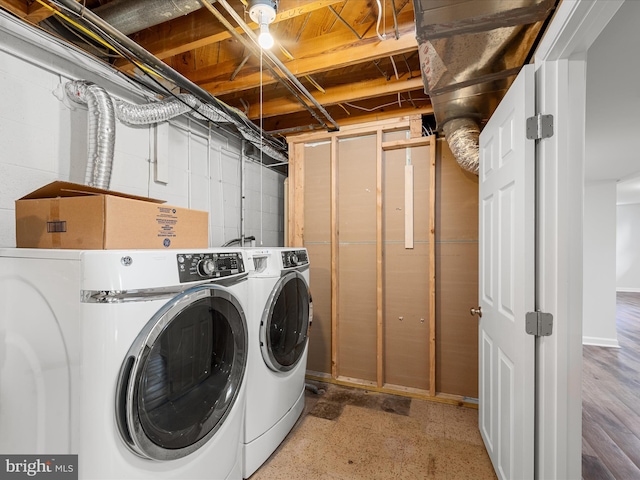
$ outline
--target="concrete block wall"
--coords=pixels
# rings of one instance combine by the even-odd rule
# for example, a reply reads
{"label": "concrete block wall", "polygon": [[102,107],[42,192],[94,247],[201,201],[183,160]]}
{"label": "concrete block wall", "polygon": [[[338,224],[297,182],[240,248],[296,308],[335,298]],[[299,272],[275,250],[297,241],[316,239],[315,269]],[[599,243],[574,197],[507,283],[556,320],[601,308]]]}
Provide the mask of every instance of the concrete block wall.
{"label": "concrete block wall", "polygon": [[[113,96],[134,103],[145,103],[150,95],[145,89],[109,71],[108,67],[76,53],[70,55],[57,43],[48,44],[49,40],[40,33],[24,31],[4,15],[0,17],[0,32],[4,39],[0,46],[0,186],[0,247],[15,247],[15,200],[54,179],[84,183],[87,153],[87,106],[75,104],[64,96],[63,87],[69,80],[86,79],[103,87]],[[259,164],[253,159],[241,156],[242,144],[240,139],[215,126],[208,127],[185,116],[170,121],[167,129],[153,126],[131,127],[116,121],[115,151],[111,185],[112,190],[165,200],[170,205],[209,211],[209,245],[215,247],[242,235],[243,216],[245,235],[256,235],[258,245],[277,246],[283,243],[283,175]],[[161,146],[167,149],[168,183],[156,181],[156,163]],[[244,204],[242,198],[242,183],[246,187]]]}

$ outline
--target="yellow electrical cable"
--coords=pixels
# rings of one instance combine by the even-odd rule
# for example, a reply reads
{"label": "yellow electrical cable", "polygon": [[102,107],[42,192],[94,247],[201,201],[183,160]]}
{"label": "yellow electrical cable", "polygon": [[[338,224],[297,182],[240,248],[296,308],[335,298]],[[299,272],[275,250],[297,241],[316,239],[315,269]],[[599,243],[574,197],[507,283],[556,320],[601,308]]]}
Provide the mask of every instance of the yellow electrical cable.
{"label": "yellow electrical cable", "polygon": [[294,56],[285,48],[281,45],[279,43],[279,47],[282,53],[290,60],[294,60]]}
{"label": "yellow electrical cable", "polygon": [[[114,47],[92,32],[76,22],[58,10],[55,9],[41,0],[36,0],[36,2],[40,4],[72,25],[101,44],[124,58],[124,55]],[[162,77],[152,70],[138,62],[131,60],[130,61],[139,68],[162,79]]]}
{"label": "yellow electrical cable", "polygon": [[305,75],[305,78],[318,90],[324,94],[325,92],[326,94],[326,90],[321,86],[314,80],[309,76]]}
{"label": "yellow electrical cable", "polygon": [[349,111],[340,103],[336,104],[341,107],[348,115],[351,115]]}

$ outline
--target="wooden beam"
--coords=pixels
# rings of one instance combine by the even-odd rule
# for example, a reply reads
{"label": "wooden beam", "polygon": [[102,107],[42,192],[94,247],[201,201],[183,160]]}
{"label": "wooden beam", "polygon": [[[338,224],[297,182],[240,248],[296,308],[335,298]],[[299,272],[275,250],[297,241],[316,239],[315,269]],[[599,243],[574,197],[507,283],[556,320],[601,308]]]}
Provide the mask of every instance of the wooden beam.
{"label": "wooden beam", "polygon": [[420,116],[416,116],[416,117],[411,119],[410,124],[410,138],[418,138],[422,136],[422,120]]}
{"label": "wooden beam", "polygon": [[305,198],[300,199],[299,196],[304,194],[304,177],[303,179],[304,148],[304,144],[295,144],[289,143],[288,147],[289,153],[288,186],[288,196],[286,200],[287,204],[288,215],[286,219],[288,235],[286,239],[288,246],[303,246],[304,216],[303,208],[299,205]]}
{"label": "wooden beam", "polygon": [[25,18],[28,14],[28,9],[26,1],[22,0],[0,0],[0,7],[8,11],[21,18]]}
{"label": "wooden beam", "polygon": [[[131,37],[144,48],[160,59],[164,59],[229,39],[232,35],[206,10],[202,9],[187,15],[137,33]],[[273,23],[289,20],[338,3],[343,3],[344,0],[280,0],[279,11]],[[124,71],[133,71],[133,66],[124,60],[118,60],[115,66]],[[248,26],[253,29],[257,29],[258,25],[249,21]],[[235,30],[242,35],[243,30],[239,27]]]}
{"label": "wooden beam", "polygon": [[54,15],[54,11],[37,2],[29,4],[28,13],[24,20],[26,20],[35,24],[36,24]]}
{"label": "wooden beam", "polygon": [[[384,95],[401,93],[411,91],[424,89],[424,85],[419,73],[409,80],[402,76],[399,80],[393,79],[388,81],[383,78],[325,89],[325,93],[318,92],[313,97],[325,107],[346,102],[352,102]],[[262,108],[262,114],[263,118],[303,111],[304,107],[298,102],[291,98],[280,97],[263,103]],[[260,117],[260,105],[251,105],[248,112],[248,117],[253,120]]]}
{"label": "wooden beam", "polygon": [[425,146],[430,145],[432,141],[430,137],[418,137],[420,138],[415,138],[398,140],[385,142],[382,143],[382,149],[386,151],[406,148],[413,147]]}
{"label": "wooden beam", "polygon": [[[344,68],[366,62],[393,55],[399,55],[415,51],[418,47],[415,36],[415,32],[404,33],[398,40],[381,41],[376,37],[364,40],[346,49],[323,53],[316,56],[297,59],[284,63],[285,67],[295,76],[312,75],[323,71]],[[235,81],[229,81],[234,69],[229,61],[224,63],[228,64],[225,69],[222,65],[214,65],[189,73],[189,79],[216,96],[227,94],[241,90],[256,88],[260,86],[260,74],[258,70],[236,77]],[[263,75],[262,82],[263,86],[275,83],[277,81],[269,75]],[[213,75],[214,79],[206,80]]]}
{"label": "wooden beam", "polygon": [[436,283],[435,230],[436,187],[436,137],[433,135],[428,137],[430,149],[429,188],[429,281],[430,288],[429,295],[429,331],[430,373],[429,390],[432,397],[436,396]]}
{"label": "wooden beam", "polygon": [[383,202],[382,196],[383,170],[382,130],[378,129],[376,133],[376,237],[376,308],[377,326],[376,330],[377,346],[376,354],[377,364],[377,388],[384,386],[384,340],[383,281]]}
{"label": "wooden beam", "polygon": [[408,129],[410,120],[415,116],[416,111],[414,109],[412,114],[398,115],[366,123],[360,122],[348,125],[338,131],[326,132],[327,131],[304,133],[288,135],[288,141],[292,143],[306,143],[320,141],[324,141],[335,138],[339,139],[360,136],[364,134],[375,135],[379,128],[384,132],[391,131],[396,131],[399,129]]}
{"label": "wooden beam", "polygon": [[341,129],[344,127],[358,124],[390,120],[395,118],[409,115],[422,114],[427,115],[433,113],[433,107],[430,105],[420,108],[415,108],[410,106],[388,111],[378,111],[363,115],[337,119],[339,125]]}
{"label": "wooden beam", "polygon": [[338,145],[336,136],[331,138],[330,165],[330,210],[331,218],[330,222],[331,242],[331,330],[331,370],[332,378],[338,378],[339,374],[337,362],[338,354],[338,339],[339,333],[338,329],[339,311],[339,277],[338,273],[339,263],[339,243],[338,220]]}

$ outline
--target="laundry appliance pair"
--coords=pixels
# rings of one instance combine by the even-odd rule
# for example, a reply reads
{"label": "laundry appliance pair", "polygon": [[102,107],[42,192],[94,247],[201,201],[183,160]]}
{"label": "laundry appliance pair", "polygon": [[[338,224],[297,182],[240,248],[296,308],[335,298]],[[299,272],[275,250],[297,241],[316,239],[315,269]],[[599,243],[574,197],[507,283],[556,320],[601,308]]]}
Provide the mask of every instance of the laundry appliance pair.
{"label": "laundry appliance pair", "polygon": [[247,255],[242,249],[176,250],[88,251],[29,249],[0,249],[0,454],[43,455],[78,454],[79,478],[128,479],[240,479],[243,474],[243,457],[245,402],[250,351],[247,315],[249,309]]}
{"label": "laundry appliance pair", "polygon": [[313,314],[312,300],[309,287],[309,260],[307,250],[303,248],[253,248],[244,250],[249,274],[248,349],[246,402],[244,432],[243,477],[248,478],[269,458],[290,431],[300,416],[304,408],[305,377],[308,347],[308,336]]}

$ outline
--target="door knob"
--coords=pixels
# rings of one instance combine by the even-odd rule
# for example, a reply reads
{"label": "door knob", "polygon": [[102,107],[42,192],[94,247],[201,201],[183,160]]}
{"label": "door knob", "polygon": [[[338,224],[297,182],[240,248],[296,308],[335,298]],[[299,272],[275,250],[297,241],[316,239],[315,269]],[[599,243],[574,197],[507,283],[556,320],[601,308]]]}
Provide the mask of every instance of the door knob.
{"label": "door knob", "polygon": [[470,309],[470,313],[473,317],[474,316],[482,317],[482,311],[480,306],[476,308],[471,307],[473,308]]}

